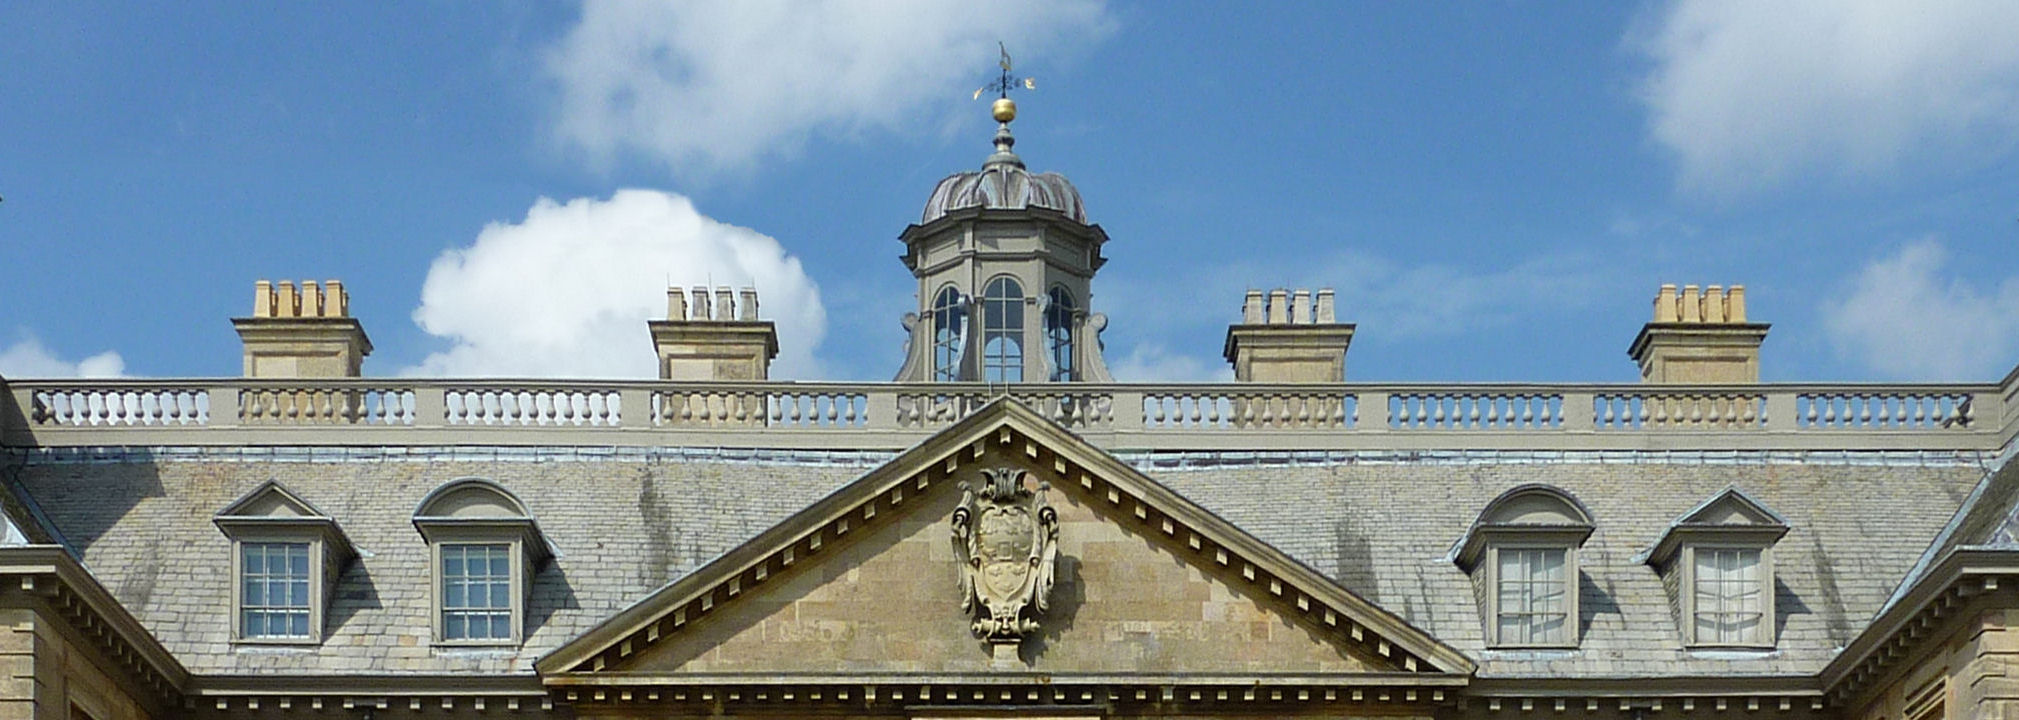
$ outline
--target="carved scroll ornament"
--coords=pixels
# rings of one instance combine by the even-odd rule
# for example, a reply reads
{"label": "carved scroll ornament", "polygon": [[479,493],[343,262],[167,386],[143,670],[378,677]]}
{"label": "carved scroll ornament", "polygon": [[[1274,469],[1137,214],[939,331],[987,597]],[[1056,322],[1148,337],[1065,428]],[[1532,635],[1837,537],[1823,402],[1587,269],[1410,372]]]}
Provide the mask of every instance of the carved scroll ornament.
{"label": "carved scroll ornament", "polygon": [[961,575],[962,609],[972,616],[971,630],[976,636],[994,643],[1016,643],[1039,629],[1039,617],[1048,609],[1056,562],[1058,526],[1057,513],[1045,500],[1048,483],[1038,483],[1035,491],[1025,487],[1025,471],[1011,468],[986,468],[980,489],[961,482],[963,496],[951,519],[952,540],[962,564]]}

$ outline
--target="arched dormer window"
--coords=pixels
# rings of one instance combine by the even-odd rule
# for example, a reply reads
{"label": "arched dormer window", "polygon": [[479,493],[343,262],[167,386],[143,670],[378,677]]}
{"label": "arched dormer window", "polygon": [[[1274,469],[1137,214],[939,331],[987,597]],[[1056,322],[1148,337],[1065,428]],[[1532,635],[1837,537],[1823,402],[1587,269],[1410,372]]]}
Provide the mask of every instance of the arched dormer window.
{"label": "arched dormer window", "polygon": [[1019,281],[1007,276],[999,276],[989,281],[985,288],[982,300],[983,354],[983,380],[992,383],[1017,383],[1023,381],[1023,291]]}
{"label": "arched dormer window", "polygon": [[1077,308],[1071,295],[1064,287],[1053,287],[1048,294],[1048,302],[1044,317],[1046,336],[1051,359],[1051,381],[1070,381],[1078,379],[1078,370],[1074,363],[1073,317]]}
{"label": "arched dormer window", "polygon": [[966,306],[958,290],[949,286],[940,290],[935,297],[932,308],[934,379],[941,382],[959,381],[961,359],[966,340]]}
{"label": "arched dormer window", "polygon": [[554,553],[528,510],[516,496],[494,482],[479,478],[459,478],[440,487],[421,500],[412,522],[430,545],[433,573],[434,642],[438,645],[516,645],[523,640],[526,601],[530,590],[530,576]]}
{"label": "arched dormer window", "polygon": [[1595,528],[1589,511],[1573,497],[1558,489],[1542,485],[1524,485],[1507,491],[1487,505],[1467,533],[1453,549],[1452,559],[1473,576],[1480,589],[1489,647],[1499,648],[1574,647],[1578,641],[1578,578],[1577,551]]}

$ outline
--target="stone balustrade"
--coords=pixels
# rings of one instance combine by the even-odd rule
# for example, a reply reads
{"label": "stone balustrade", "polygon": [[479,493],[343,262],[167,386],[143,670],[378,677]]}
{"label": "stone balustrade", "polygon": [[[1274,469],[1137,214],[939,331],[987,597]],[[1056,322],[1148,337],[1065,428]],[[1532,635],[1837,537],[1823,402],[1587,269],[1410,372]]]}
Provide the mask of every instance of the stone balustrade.
{"label": "stone balustrade", "polygon": [[1998,451],[2019,432],[2019,371],[1997,383],[1929,385],[1381,384],[1377,383],[1061,384],[1016,385],[788,382],[434,380],[389,378],[9,380],[0,391],[0,443],[11,446],[430,445],[678,446],[896,450],[909,446],[1005,394],[1098,444],[1120,450],[1833,450]]}

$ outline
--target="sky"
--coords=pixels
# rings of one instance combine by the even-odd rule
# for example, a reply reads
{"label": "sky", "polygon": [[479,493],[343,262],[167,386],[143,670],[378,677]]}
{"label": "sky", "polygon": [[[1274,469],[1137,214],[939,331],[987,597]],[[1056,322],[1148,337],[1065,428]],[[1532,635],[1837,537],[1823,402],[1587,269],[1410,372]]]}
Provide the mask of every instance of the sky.
{"label": "sky", "polygon": [[1219,349],[1247,288],[1335,288],[1340,320],[1359,325],[1347,362],[1351,381],[1631,382],[1638,374],[1626,353],[1659,284],[1746,285],[1750,319],[1772,323],[1761,372],[1770,381],[1994,381],[2019,364],[2019,42],[2019,3],[1868,0],[1394,3],[818,0],[717,3],[155,3],[22,0],[0,8],[0,376],[232,377],[242,369],[231,317],[249,315],[256,279],[341,279],[375,348],[364,369],[373,376],[652,377],[655,368],[644,321],[664,316],[666,285],[754,284],[781,337],[774,378],[887,381],[902,361],[901,315],[917,305],[898,239],[941,176],[981,166],[995,126],[971,92],[993,76],[1000,41],[1038,88],[1018,96],[1017,151],[1034,170],[1065,173],[1110,238],[1089,305],[1111,319],[1101,342],[1119,381],[1208,381],[1231,377]]}

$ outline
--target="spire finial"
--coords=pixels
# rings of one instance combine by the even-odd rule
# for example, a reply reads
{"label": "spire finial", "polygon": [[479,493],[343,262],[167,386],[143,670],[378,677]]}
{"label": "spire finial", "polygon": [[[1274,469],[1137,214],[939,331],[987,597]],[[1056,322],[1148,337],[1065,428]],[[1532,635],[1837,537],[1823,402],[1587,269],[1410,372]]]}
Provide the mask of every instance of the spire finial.
{"label": "spire finial", "polygon": [[999,41],[1000,58],[999,63],[1000,73],[997,79],[975,91],[974,98],[978,99],[986,92],[996,93],[999,98],[992,103],[991,116],[1000,124],[994,140],[996,151],[988,160],[989,164],[1006,163],[1022,166],[1021,162],[1011,150],[1014,144],[1014,139],[1009,130],[1009,123],[1016,118],[1017,111],[1016,104],[1008,96],[1009,90],[1019,88],[1033,91],[1036,82],[1033,77],[1012,78],[1012,60],[1004,45]]}

